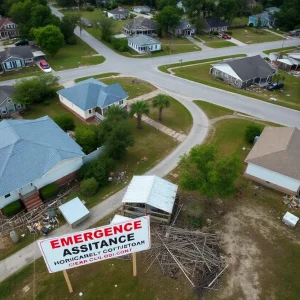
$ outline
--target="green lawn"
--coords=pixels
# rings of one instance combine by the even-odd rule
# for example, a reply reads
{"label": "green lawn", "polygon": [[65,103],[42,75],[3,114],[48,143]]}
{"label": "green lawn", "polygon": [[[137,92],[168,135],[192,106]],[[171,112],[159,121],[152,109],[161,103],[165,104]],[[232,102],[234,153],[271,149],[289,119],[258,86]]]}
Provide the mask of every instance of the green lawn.
{"label": "green lawn", "polygon": [[[118,259],[111,259],[68,270],[68,273],[74,292],[70,294],[63,276],[63,272],[49,274],[45,264],[42,258],[38,259],[36,263],[32,263],[8,279],[0,283],[0,292],[2,300],[22,299],[32,299],[32,294],[34,291],[34,299],[41,300],[51,300],[57,297],[60,299],[75,299],[79,298],[78,294],[83,292],[83,299],[100,299],[121,300],[119,299],[146,300],[160,299],[169,300],[192,300],[196,299],[187,280],[182,279],[176,280],[172,279],[168,276],[162,276],[159,267],[154,264],[146,274],[145,272],[150,263],[143,263],[144,257],[139,252],[137,255],[137,278],[132,277],[132,262]],[[26,295],[22,290],[25,285],[29,285],[30,289]]]}
{"label": "green lawn", "polygon": [[119,83],[123,88],[125,90],[129,97],[128,99],[132,99],[142,95],[147,94],[157,89],[155,87],[149,83],[140,79],[135,78],[131,77],[118,77],[116,78],[109,78],[100,80],[106,84],[111,85],[109,84]]}
{"label": "green lawn", "polygon": [[244,43],[249,44],[259,43],[283,40],[283,38],[274,34],[267,32],[262,30],[258,32],[257,29],[247,27],[245,28],[233,29],[231,30],[232,34],[232,37]]}
{"label": "green lawn", "polygon": [[165,73],[171,73],[167,70],[170,68],[179,67],[184,67],[184,66],[200,64],[207,62],[214,62],[230,58],[240,57],[244,57],[247,55],[243,54],[239,54],[235,55],[229,56],[224,56],[213,58],[199,60],[193,61],[189,61],[167,65],[163,65],[158,67],[159,70]]}
{"label": "green lawn", "polygon": [[226,115],[232,115],[234,111],[231,110],[227,108],[217,105],[205,101],[199,100],[194,100],[193,102],[198,106],[202,109],[209,119],[212,119]]}
{"label": "green lawn", "polygon": [[[159,122],[167,127],[179,132],[187,134],[190,130],[193,122],[192,117],[190,113],[187,108],[178,101],[171,97],[169,97],[170,102],[170,106],[167,108],[163,110],[163,118],[161,122]],[[150,108],[150,112],[149,117],[154,120],[158,122],[158,108],[153,108],[152,106],[152,102],[153,98],[146,101],[149,103]]]}
{"label": "green lawn", "polygon": [[222,41],[215,41],[206,43],[207,46],[213,48],[221,48],[235,46],[237,45],[229,41],[224,41],[224,40]]}
{"label": "green lawn", "polygon": [[106,59],[104,57],[99,55],[95,56],[91,56],[97,54],[97,52],[79,38],[77,38],[77,45],[64,45],[54,57],[47,55],[47,60],[52,68],[56,71],[58,71],[66,69],[77,68],[81,66],[85,66],[99,64],[103,63]]}
{"label": "green lawn", "polygon": [[287,52],[292,51],[298,49],[299,49],[299,48],[295,46],[290,46],[292,47],[286,47],[273,49],[264,51],[262,52],[266,54],[281,52]]}
{"label": "green lawn", "polygon": [[248,17],[237,17],[233,19],[231,23],[232,25],[247,24],[248,22]]}
{"label": "green lawn", "polygon": [[20,69],[13,71],[6,72],[0,75],[0,81],[4,81],[9,80],[18,79],[26,77],[38,75],[43,72],[41,70],[38,66],[34,65],[33,66],[29,66],[22,69]]}
{"label": "green lawn", "polygon": [[278,90],[271,92],[264,89],[260,89],[259,91],[254,91],[239,89],[232,86],[222,81],[213,78],[209,73],[211,67],[211,63],[206,64],[198,65],[174,69],[173,70],[177,76],[182,77],[186,79],[205,84],[210,86],[222,89],[232,92],[255,98],[259,99],[264,101],[271,102],[270,98],[274,98],[278,100],[272,103],[293,109],[300,110],[300,78],[295,77],[290,75],[283,71],[278,71],[284,75],[286,79],[284,88],[282,92]]}
{"label": "green lawn", "polygon": [[109,77],[116,76],[120,74],[121,73],[113,72],[109,72],[111,73],[96,74],[98,75],[89,76],[78,78],[74,80],[75,83],[86,80],[92,77],[93,78],[95,79],[99,79]]}
{"label": "green lawn", "polygon": [[218,36],[217,36],[210,34],[200,34],[202,35],[195,36],[195,39],[201,42],[204,42],[206,46],[213,48],[221,48],[233,46],[235,46],[237,45],[233,43],[228,40],[225,40]]}

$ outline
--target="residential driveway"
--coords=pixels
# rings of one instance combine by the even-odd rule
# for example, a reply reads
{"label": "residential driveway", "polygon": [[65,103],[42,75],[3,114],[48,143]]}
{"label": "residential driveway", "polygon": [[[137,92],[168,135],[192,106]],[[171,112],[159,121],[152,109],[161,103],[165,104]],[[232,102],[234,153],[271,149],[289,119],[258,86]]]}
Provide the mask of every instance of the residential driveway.
{"label": "residential driveway", "polygon": [[239,46],[244,46],[248,45],[236,39],[231,37],[231,39],[226,41],[229,41]]}
{"label": "residential driveway", "polygon": [[[193,119],[193,126],[187,138],[171,153],[157,165],[146,173],[146,175],[156,175],[163,178],[166,175],[176,167],[182,154],[187,153],[194,145],[202,143],[207,135],[209,126],[208,120],[206,116],[190,99],[171,93],[170,95],[180,101],[191,112]],[[80,225],[73,229],[67,224],[60,227],[47,236],[49,237],[60,236],[72,232],[77,232],[88,228],[106,216],[117,210],[121,205],[121,201],[125,193],[126,187],[120,191],[94,207],[90,211],[90,217]],[[32,262],[41,256],[41,252],[38,248],[37,243],[33,243],[0,262],[0,282]]]}

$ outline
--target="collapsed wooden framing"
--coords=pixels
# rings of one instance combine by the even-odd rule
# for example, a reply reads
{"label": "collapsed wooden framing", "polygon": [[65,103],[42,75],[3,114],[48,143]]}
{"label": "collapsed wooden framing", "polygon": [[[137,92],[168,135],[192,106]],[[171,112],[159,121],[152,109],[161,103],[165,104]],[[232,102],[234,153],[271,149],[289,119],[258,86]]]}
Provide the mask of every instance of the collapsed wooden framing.
{"label": "collapsed wooden framing", "polygon": [[149,262],[149,266],[146,271],[147,273],[155,261],[159,265],[164,275],[168,275],[173,278],[178,278],[182,273],[196,291],[198,295],[202,296],[204,289],[215,289],[221,275],[227,267],[224,268],[220,254],[220,250],[218,238],[216,234],[207,233],[168,226],[152,227],[152,242],[151,249],[146,252],[145,262]]}

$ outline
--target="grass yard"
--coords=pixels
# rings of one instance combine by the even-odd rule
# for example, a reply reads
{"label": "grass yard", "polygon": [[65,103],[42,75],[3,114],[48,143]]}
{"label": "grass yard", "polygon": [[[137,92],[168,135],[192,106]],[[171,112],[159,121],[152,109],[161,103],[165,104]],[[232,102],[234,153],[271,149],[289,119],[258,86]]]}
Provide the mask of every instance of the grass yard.
{"label": "grass yard", "polygon": [[256,29],[249,27],[245,28],[233,29],[231,30],[232,34],[232,37],[244,43],[249,44],[259,43],[283,40],[283,38],[279,36],[269,32],[261,30],[263,31],[258,32]]}
{"label": "grass yard", "polygon": [[215,79],[209,74],[209,70],[211,66],[210,62],[205,64],[185,67],[174,69],[173,70],[177,76],[190,80],[232,92],[255,98],[265,101],[270,102],[270,98],[274,98],[277,100],[272,102],[272,103],[297,110],[300,110],[300,78],[290,75],[283,71],[279,71],[280,73],[284,73],[285,79],[286,77],[285,84],[283,91],[278,90],[271,92],[264,89],[260,89],[257,91],[239,89],[232,86],[222,81]]}
{"label": "grass yard", "polygon": [[38,75],[42,73],[41,69],[38,66],[34,65],[33,66],[29,66],[24,68],[13,71],[6,72],[0,75],[0,81],[4,81],[9,80],[18,79],[26,77]]}
{"label": "grass yard", "polygon": [[244,17],[246,16],[242,17],[237,17],[232,20],[231,25],[247,24],[248,22],[248,17]]}
{"label": "grass yard", "polygon": [[[55,295],[59,295],[59,299],[77,299],[80,292],[83,292],[83,299],[108,299],[113,300],[128,299],[137,300],[141,299],[146,300],[160,299],[169,300],[192,300],[197,298],[193,295],[189,284],[181,278],[177,281],[167,276],[162,276],[159,267],[154,265],[146,274],[145,272],[149,265],[148,263],[143,264],[143,254],[137,253],[137,269],[138,275],[135,279],[132,275],[132,265],[131,261],[116,259],[112,259],[68,270],[69,277],[74,290],[72,294],[69,293],[62,272],[49,274],[44,261],[40,258],[36,262],[29,265],[19,272],[0,284],[0,292],[2,300],[7,300],[19,298],[26,299],[32,299],[32,293],[34,292],[34,298],[38,300],[54,299]],[[21,289],[27,284],[31,289],[25,294]]]}
{"label": "grass yard", "polygon": [[102,10],[98,9],[95,10],[91,12],[89,11],[81,11],[83,10],[78,11],[77,9],[75,10],[66,9],[62,9],[59,11],[63,14],[67,14],[68,13],[72,14],[76,14],[80,13],[82,16],[84,18],[90,21],[91,22],[96,21],[100,20],[99,19],[103,14]]}
{"label": "grass yard", "polygon": [[89,76],[78,78],[74,80],[75,83],[86,80],[92,77],[93,78],[95,79],[99,79],[109,77],[116,76],[120,74],[121,73],[113,72],[109,72],[111,73],[96,74],[98,75]]}
{"label": "grass yard", "polygon": [[103,82],[108,85],[116,83],[119,83],[123,88],[128,95],[130,97],[127,99],[132,99],[142,95],[147,94],[157,89],[155,87],[149,83],[140,79],[135,78],[131,77],[118,77],[116,78],[109,78],[101,80]]}
{"label": "grass yard", "polygon": [[294,50],[299,49],[299,47],[293,46],[289,47],[286,47],[273,49],[264,51],[262,52],[266,54],[281,52],[289,52]]}
{"label": "grass yard", "polygon": [[224,40],[222,41],[215,41],[206,43],[207,46],[213,48],[221,48],[235,46],[237,45],[229,41],[224,41]]}
{"label": "grass yard", "polygon": [[190,113],[187,108],[174,98],[169,97],[170,102],[170,106],[163,110],[162,122],[158,121],[158,108],[152,108],[152,102],[153,98],[146,101],[149,103],[150,109],[149,117],[154,120],[178,132],[186,134],[190,131],[193,122],[192,117]]}
{"label": "grass yard", "polygon": [[194,100],[193,102],[202,110],[203,110],[209,119],[213,119],[219,117],[221,117],[225,115],[232,115],[234,111],[231,110],[227,108],[217,105],[205,101],[199,100]]}
{"label": "grass yard", "polygon": [[208,34],[204,34],[196,36],[195,35],[195,39],[201,42],[204,42],[206,46],[213,48],[221,48],[235,46],[237,45],[233,43],[228,40],[223,39],[220,37]]}
{"label": "grass yard", "polygon": [[[106,59],[104,57],[96,54],[98,53],[79,38],[77,38],[77,45],[64,45],[54,57],[47,55],[47,60],[52,68],[56,71],[67,69],[76,68],[83,66],[94,65],[103,63]],[[96,55],[98,56],[92,56]]]}

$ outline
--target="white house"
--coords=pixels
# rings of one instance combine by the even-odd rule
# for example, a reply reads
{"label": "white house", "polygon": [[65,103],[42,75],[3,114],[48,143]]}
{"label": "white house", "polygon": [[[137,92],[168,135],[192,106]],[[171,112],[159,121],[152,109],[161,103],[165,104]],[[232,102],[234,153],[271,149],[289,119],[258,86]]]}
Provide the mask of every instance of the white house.
{"label": "white house", "polygon": [[129,11],[120,7],[119,7],[112,10],[108,11],[107,16],[115,20],[124,20],[129,18],[130,16],[130,15]]}
{"label": "white house", "polygon": [[0,123],[0,209],[16,200],[21,199],[29,211],[30,210],[42,204],[38,190],[46,185],[55,182],[60,185],[67,182],[74,178],[78,169],[82,166],[84,154],[81,147],[60,128],[56,123],[47,116],[34,120],[5,120]]}
{"label": "white house", "polygon": [[133,11],[137,13],[150,13],[151,10],[150,7],[146,6],[134,6],[132,7],[132,11]]}
{"label": "white house", "polygon": [[121,107],[125,107],[127,103],[126,98],[127,100],[128,96],[121,86],[118,83],[107,86],[107,85],[97,80],[90,78],[90,79],[82,81],[71,87],[60,90],[58,92],[61,105],[62,105],[69,110],[79,118],[86,122],[94,120],[100,121],[104,119],[105,114],[105,110],[109,107],[113,105],[120,105]]}
{"label": "white house", "polygon": [[146,53],[158,51],[162,50],[161,49],[161,42],[149,36],[145,35],[139,35],[137,36],[136,36],[128,38],[128,46],[137,52],[141,54]]}
{"label": "white house", "polygon": [[300,147],[300,130],[296,128],[286,127],[266,127],[248,155],[245,161],[248,164],[244,175],[247,178],[290,195],[298,195],[300,186],[300,159],[299,155]]}

